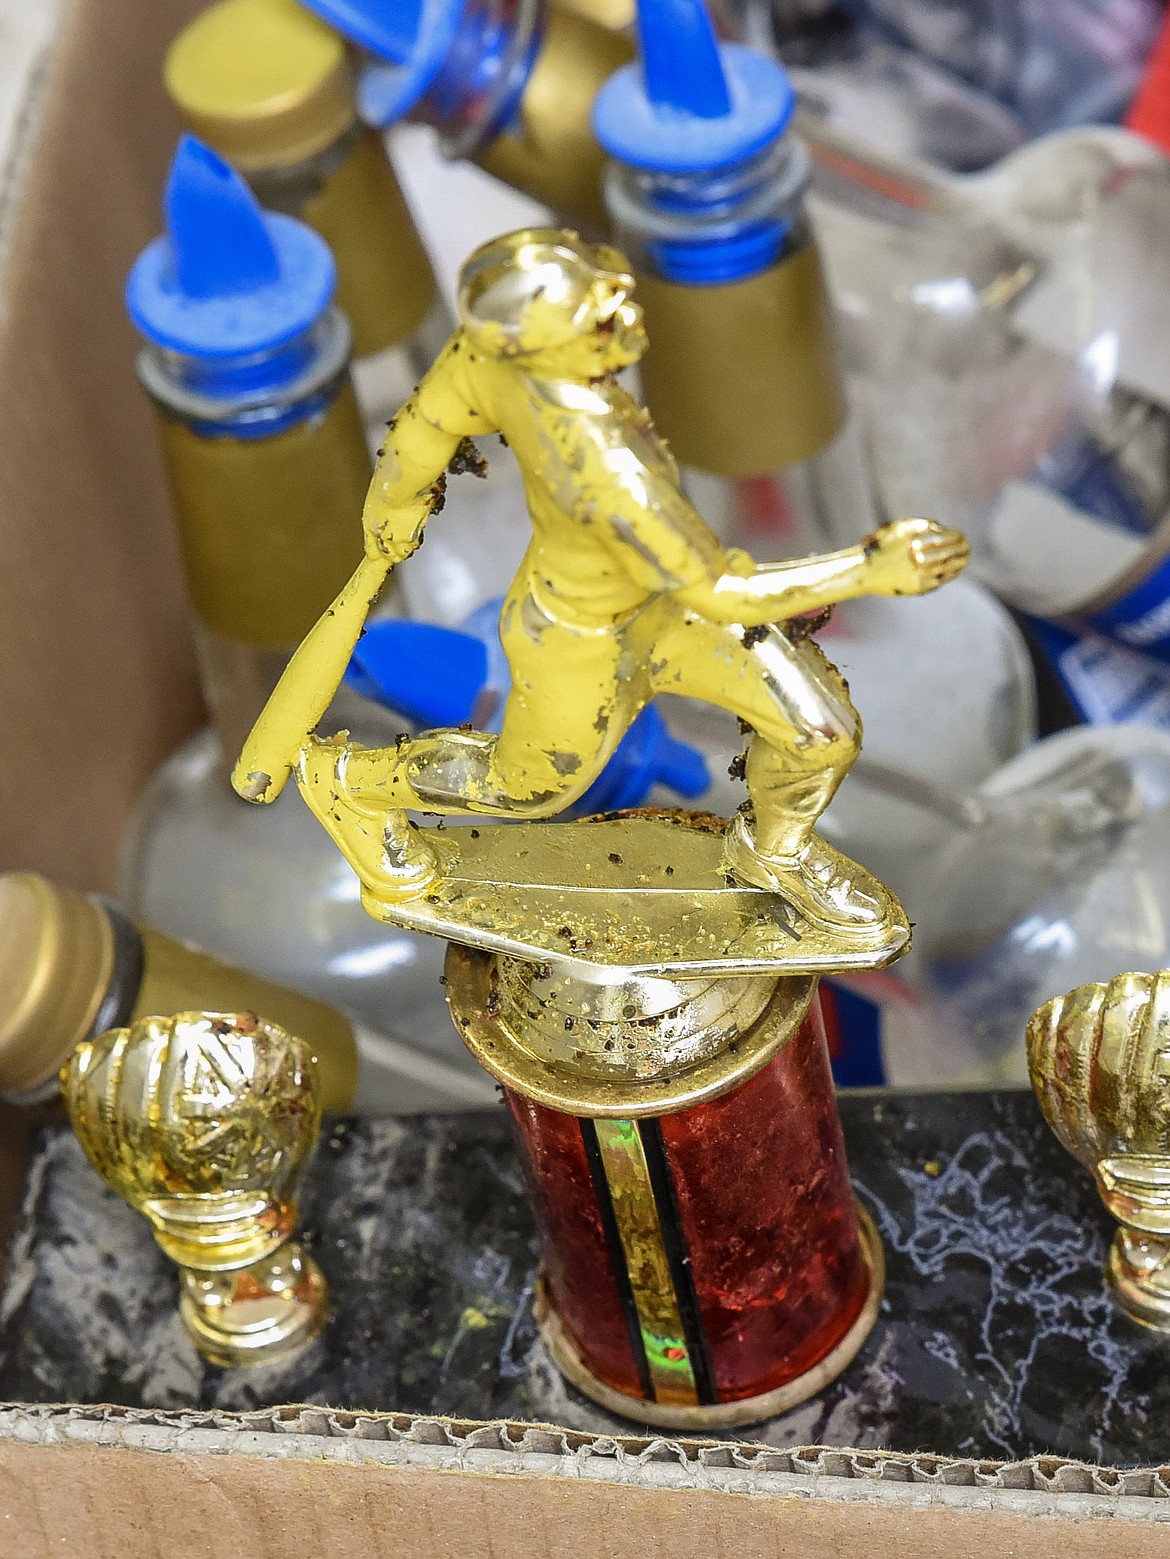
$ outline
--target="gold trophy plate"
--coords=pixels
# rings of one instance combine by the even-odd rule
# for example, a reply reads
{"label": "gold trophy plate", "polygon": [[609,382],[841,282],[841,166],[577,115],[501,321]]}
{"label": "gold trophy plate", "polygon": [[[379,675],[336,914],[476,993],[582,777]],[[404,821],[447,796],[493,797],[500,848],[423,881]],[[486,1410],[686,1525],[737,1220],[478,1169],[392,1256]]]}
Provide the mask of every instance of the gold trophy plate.
{"label": "gold trophy plate", "polygon": [[586,974],[600,967],[647,975],[747,975],[759,973],[823,973],[885,966],[907,948],[911,930],[897,901],[889,894],[889,912],[874,938],[860,941],[816,924],[781,894],[737,883],[727,872],[723,856],[724,820],[672,812],[614,816],[575,822],[419,830],[443,866],[434,886],[418,898],[383,902],[363,889],[363,904],[372,917],[476,948],[538,961],[552,959]]}

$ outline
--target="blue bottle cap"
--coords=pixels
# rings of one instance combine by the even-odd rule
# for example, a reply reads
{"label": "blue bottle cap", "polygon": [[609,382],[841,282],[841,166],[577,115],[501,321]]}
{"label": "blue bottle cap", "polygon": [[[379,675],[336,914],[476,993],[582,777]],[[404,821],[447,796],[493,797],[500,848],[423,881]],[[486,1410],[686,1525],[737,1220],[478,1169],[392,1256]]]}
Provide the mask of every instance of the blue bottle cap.
{"label": "blue bottle cap", "polygon": [[[307,331],[329,308],[335,288],[335,265],[327,244],[309,228],[287,216],[263,212],[244,180],[216,154],[189,134],[182,136],[174,157],[163,200],[167,233],[147,246],[132,266],[125,293],[128,312],[139,332],[153,344],[212,364],[274,352]],[[278,378],[294,378],[304,365],[292,360],[277,368]],[[251,384],[269,383],[258,369],[251,376]]]}
{"label": "blue bottle cap", "polygon": [[383,129],[406,115],[428,91],[453,47],[463,16],[466,0],[303,0],[307,7],[352,42],[373,55],[376,62],[361,73],[358,91],[358,110],[365,121]]}
{"label": "blue bottle cap", "polygon": [[488,653],[482,641],[470,634],[430,624],[394,619],[368,625],[353,653],[345,681],[360,694],[395,711],[420,728],[460,725],[470,718],[488,671]]}
{"label": "blue bottle cap", "polygon": [[619,69],[603,86],[594,104],[593,122],[598,141],[613,158],[632,167],[654,172],[686,174],[720,170],[761,152],[788,127],[796,98],[785,72],[774,61],[744,46],[718,42],[702,0],[637,0],[641,61]]}

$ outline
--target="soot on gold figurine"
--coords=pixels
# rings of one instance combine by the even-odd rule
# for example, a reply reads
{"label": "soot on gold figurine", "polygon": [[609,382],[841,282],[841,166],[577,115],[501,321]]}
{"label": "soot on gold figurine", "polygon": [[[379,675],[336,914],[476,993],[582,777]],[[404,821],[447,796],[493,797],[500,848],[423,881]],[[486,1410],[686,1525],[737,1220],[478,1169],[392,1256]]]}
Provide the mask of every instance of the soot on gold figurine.
{"label": "soot on gold figurine", "polygon": [[1048,1123],[1065,1148],[1094,1175],[1103,1202],[1119,1223],[1108,1257],[1107,1277],[1120,1306],[1133,1320],[1170,1332],[1170,970],[1155,974],[1129,973],[1105,983],[1084,985],[1043,1005],[1033,1016],[1026,1031],[1030,1079]]}
{"label": "soot on gold figurine", "polygon": [[[273,801],[291,775],[358,875],[370,914],[449,939],[448,1002],[468,1046],[502,1084],[519,1132],[545,1259],[539,1322],[564,1373],[603,1404],[646,1422],[699,1427],[749,1422],[802,1399],[845,1366],[871,1327],[881,1292],[881,1247],[853,1204],[815,991],[820,972],[886,965],[909,945],[909,925],[893,893],[822,839],[814,827],[858,753],[862,730],[844,682],[796,618],[858,595],[927,593],[955,577],[968,559],[965,538],[926,519],[896,521],[843,552],[769,565],[722,546],[681,491],[677,468],[647,416],[615,379],[647,346],[627,261],[566,232],[542,229],[509,234],[477,250],[460,274],[461,325],[387,433],[364,507],[365,560],[292,659],[238,760],[233,783],[248,800]],[[500,632],[512,679],[498,735],[463,728],[425,732],[380,751],[316,731],[389,570],[414,552],[469,437],[499,432],[520,464],[533,538],[503,607]],[[547,822],[590,787],[641,708],[660,692],[693,696],[735,712],[752,734],[746,758],[747,802],[732,821],[654,811],[569,823]],[[507,818],[513,827],[417,828],[411,811]]]}
{"label": "soot on gold figurine", "polygon": [[328,1289],[317,1265],[292,1237],[296,1216],[295,1187],[315,1143],[321,1119],[316,1060],[305,1042],[252,1015],[191,1012],[165,1018],[147,1018],[80,1044],[62,1071],[62,1089],[71,1123],[94,1167],[113,1189],[148,1219],[161,1249],[181,1268],[180,1316],[197,1349],[210,1361],[226,1367],[275,1362],[315,1336],[328,1315]]}

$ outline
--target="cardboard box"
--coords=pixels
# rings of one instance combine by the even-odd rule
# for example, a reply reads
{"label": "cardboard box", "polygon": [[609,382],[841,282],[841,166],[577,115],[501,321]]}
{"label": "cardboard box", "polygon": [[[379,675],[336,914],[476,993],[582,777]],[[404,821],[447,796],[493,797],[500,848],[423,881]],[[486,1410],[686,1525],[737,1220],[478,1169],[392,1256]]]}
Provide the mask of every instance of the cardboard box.
{"label": "cardboard box", "polygon": [[[11,1405],[0,1408],[0,1555],[12,1559],[60,1554],[98,1559],[427,1554],[585,1559],[593,1555],[862,1556],[1077,1556],[1170,1554],[1170,1469],[1117,1472],[1044,1457],[1015,1465],[840,1450],[779,1450],[658,1438],[599,1439],[549,1426],[462,1423],[306,1407],[233,1415]],[[45,67],[32,71],[0,212],[3,302],[0,318],[0,512],[4,629],[0,694],[8,738],[0,752],[0,865],[37,868],[84,887],[108,886],[118,834],[145,776],[201,717],[188,623],[149,412],[132,377],[134,342],[119,301],[126,267],[158,225],[158,196],[176,129],[158,83],[164,45],[196,7],[187,0],[71,0]],[[30,1120],[0,1111],[0,1235],[6,1243],[18,1215]]]}

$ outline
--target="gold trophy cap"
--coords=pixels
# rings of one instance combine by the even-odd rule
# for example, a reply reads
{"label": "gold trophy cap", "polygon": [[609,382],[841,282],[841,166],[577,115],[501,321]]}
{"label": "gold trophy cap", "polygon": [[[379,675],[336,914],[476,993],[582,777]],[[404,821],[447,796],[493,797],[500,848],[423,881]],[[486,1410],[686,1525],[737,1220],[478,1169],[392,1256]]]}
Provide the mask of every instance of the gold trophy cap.
{"label": "gold trophy cap", "polygon": [[222,0],[199,15],[172,43],[163,68],[166,87],[186,126],[245,174],[304,161],[332,144],[357,121],[353,80],[344,42],[320,20],[292,0]]}
{"label": "gold trophy cap", "polygon": [[98,905],[78,891],[58,887],[31,871],[0,874],[0,1092],[19,1093],[38,1088],[53,1079],[76,1045],[90,1034],[114,971],[115,947],[112,926]]}

